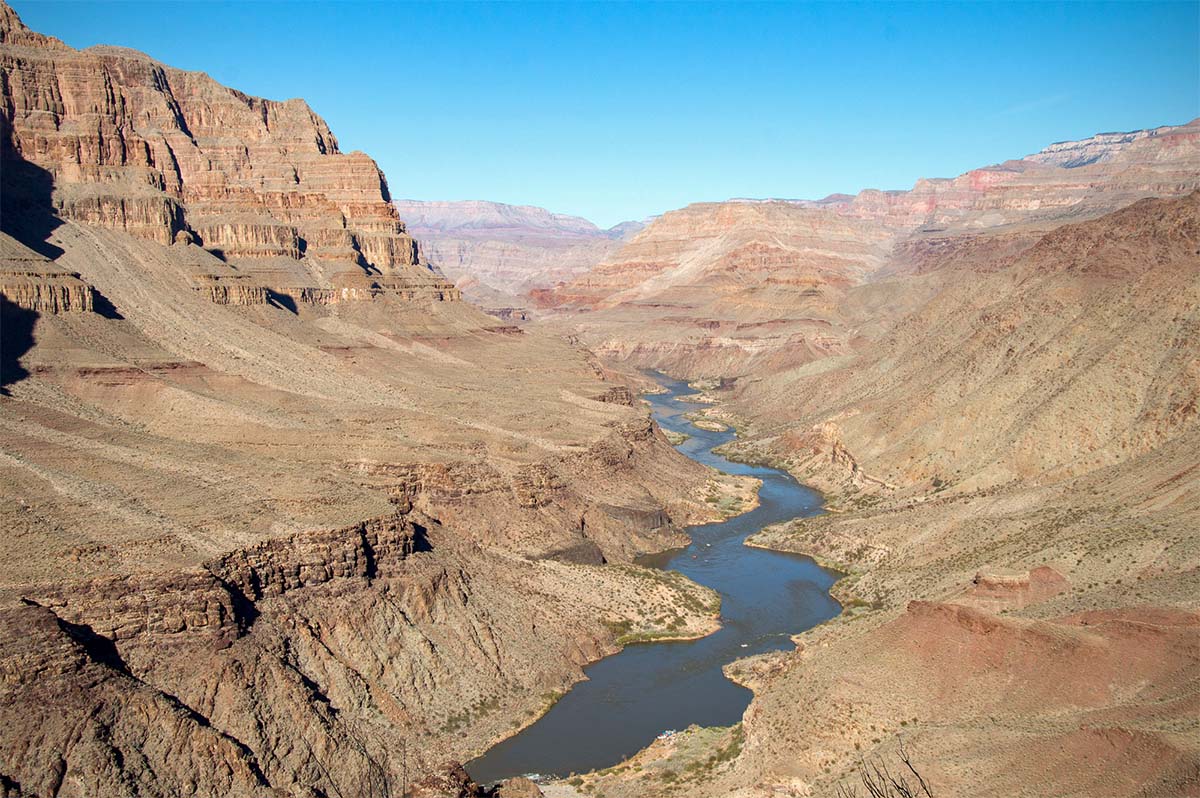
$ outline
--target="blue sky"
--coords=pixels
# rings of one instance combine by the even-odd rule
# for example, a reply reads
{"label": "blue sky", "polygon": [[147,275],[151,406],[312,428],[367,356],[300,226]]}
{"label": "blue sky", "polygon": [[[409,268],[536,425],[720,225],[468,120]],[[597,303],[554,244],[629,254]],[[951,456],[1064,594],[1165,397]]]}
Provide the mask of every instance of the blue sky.
{"label": "blue sky", "polygon": [[360,149],[374,156],[386,172],[394,197],[423,199],[483,199],[539,205],[589,218],[604,226],[700,201],[737,197],[815,197],[867,188],[907,188],[920,176],[952,176],[970,168],[1022,156],[1056,140],[1182,122],[1200,116],[1200,3],[803,4],[534,4],[219,2],[71,2],[10,0],[28,26],[80,47],[103,43],[134,47],[176,67],[199,70],[247,93],[278,99],[302,96],[329,122],[345,151]]}

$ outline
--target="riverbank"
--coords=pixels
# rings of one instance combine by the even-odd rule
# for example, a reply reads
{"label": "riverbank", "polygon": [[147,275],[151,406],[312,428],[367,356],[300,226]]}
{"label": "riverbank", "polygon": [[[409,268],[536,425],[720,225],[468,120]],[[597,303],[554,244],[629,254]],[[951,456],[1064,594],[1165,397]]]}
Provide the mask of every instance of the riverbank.
{"label": "riverbank", "polygon": [[[959,793],[969,777],[971,788],[989,795],[1126,795],[1115,778],[1157,785],[1146,794],[1184,795],[1194,781],[1200,751],[1186,707],[1197,698],[1194,664],[1200,660],[1200,615],[1196,611],[1195,569],[1200,557],[1194,529],[1195,498],[1165,504],[1134,501],[1148,477],[1163,485],[1177,472],[1169,461],[1156,471],[1116,469],[1061,484],[923,497],[884,497],[866,507],[768,526],[745,541],[747,546],[810,553],[849,572],[831,591],[848,605],[838,618],[796,636],[797,649],[743,658],[726,667],[726,675],[756,692],[745,716],[744,754],[684,789],[628,770],[588,775],[591,794],[615,798],[653,798],[684,794],[701,798],[837,794],[838,786],[855,783],[860,761],[898,763],[900,743],[940,794]],[[634,757],[645,773],[666,767],[668,751],[650,748]],[[1131,774],[1119,763],[1136,763],[1142,770]],[[1165,704],[1154,696],[1166,693],[1179,699]]]}
{"label": "riverbank", "polygon": [[692,581],[680,574],[635,564],[584,565],[543,560],[543,567],[560,573],[562,579],[587,584],[604,584],[605,596],[599,617],[607,633],[604,640],[593,641],[587,647],[576,644],[581,668],[576,678],[539,694],[514,697],[500,703],[467,708],[449,720],[453,730],[469,728],[487,715],[499,715],[509,710],[517,716],[510,725],[480,747],[485,751],[511,738],[536,723],[579,683],[587,679],[585,672],[587,666],[618,653],[630,644],[653,641],[682,641],[700,639],[721,629],[720,615],[721,597],[716,591]]}
{"label": "riverbank", "polygon": [[[603,622],[612,637],[611,645],[605,645],[581,664],[584,669],[635,644],[694,641],[720,631],[721,598],[718,593],[691,580],[676,571],[633,564],[612,564],[600,566],[582,566],[571,564],[553,564],[563,568],[599,568],[610,582],[643,582],[651,586],[658,585],[665,590],[661,596],[652,589],[633,589],[629,597],[610,586]],[[689,497],[693,506],[685,516],[689,527],[719,522],[759,508],[758,492],[763,481],[755,477],[725,473],[712,468],[712,473],[707,481],[694,489]],[[544,692],[531,708],[526,708],[508,729],[488,741],[480,750],[484,752],[519,734],[535,724],[577,685],[588,678],[582,671],[579,677],[557,689]],[[677,436],[684,442],[693,436],[663,430],[669,437]],[[672,549],[649,557],[667,556]],[[649,394],[669,392],[665,388]]]}
{"label": "riverbank", "polygon": [[[692,544],[680,551],[643,558],[643,563],[661,569],[665,579],[689,578],[721,593],[721,629],[710,636],[688,642],[661,643],[662,637],[620,637],[624,642],[637,643],[586,668],[587,678],[559,700],[540,720],[467,765],[474,778],[485,783],[525,772],[566,774],[604,769],[639,751],[664,729],[721,728],[738,721],[751,698],[751,692],[726,678],[723,667],[742,656],[790,648],[792,634],[836,615],[841,609],[827,591],[838,576],[825,571],[812,560],[743,546],[744,537],[768,524],[820,512],[820,497],[783,472],[729,461],[711,451],[734,437],[732,432],[699,429],[686,416],[690,408],[676,399],[688,390],[684,384],[666,380],[670,392],[648,396],[656,421],[665,429],[691,435],[677,448],[698,462],[724,472],[725,487],[758,485],[756,504],[742,514],[689,528]],[[671,627],[669,618],[660,614],[660,626]],[[677,570],[683,577],[665,576]]]}

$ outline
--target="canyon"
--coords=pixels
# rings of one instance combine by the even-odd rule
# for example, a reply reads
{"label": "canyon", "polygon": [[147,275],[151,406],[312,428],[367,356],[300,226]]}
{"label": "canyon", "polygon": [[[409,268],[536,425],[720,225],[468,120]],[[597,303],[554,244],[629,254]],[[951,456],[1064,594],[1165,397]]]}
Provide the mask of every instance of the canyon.
{"label": "canyon", "polygon": [[[561,796],[747,798],[848,795],[864,768],[912,761],[940,796],[1200,796],[1200,121],[1054,144],[1030,156],[897,190],[816,199],[704,202],[610,229],[531,206],[397,200],[371,156],[342,152],[330,126],[301,100],[263,100],[120,47],[77,49],[31,30],[0,1],[0,518],[8,558],[0,577],[0,796]],[[779,520],[749,536],[746,546],[813,558],[836,576],[834,618],[724,666],[725,676],[754,694],[739,723],[682,729],[611,767],[540,785],[520,777],[480,787],[461,766],[539,720],[600,660],[636,641],[723,638],[719,593],[644,560],[689,545],[687,526],[721,521],[757,506],[754,477],[721,473],[676,451],[729,426],[719,456],[771,468],[822,491],[826,514]],[[678,425],[669,440],[638,393],[656,388],[646,368],[691,381],[695,441]]]}
{"label": "canyon", "polygon": [[720,450],[729,458],[780,466],[825,492],[829,514],[775,525],[749,537],[748,545],[807,554],[847,575],[832,591],[844,607],[839,618],[796,637],[796,650],[753,657],[726,666],[727,675],[756,694],[738,726],[690,730],[671,746],[657,743],[620,766],[582,777],[589,790],[607,795],[834,795],[857,784],[862,763],[900,769],[902,749],[939,793],[961,795],[1193,795],[1200,783],[1196,706],[1200,706],[1200,582],[1200,484],[1196,480],[1200,283],[1200,191],[1175,199],[1149,199],[1093,220],[1059,226],[1019,256],[959,262],[938,293],[863,351],[710,386],[706,415],[737,426],[740,437]]}
{"label": "canyon", "polygon": [[[0,295],[4,350],[0,426],[1,517],[9,563],[0,580],[0,782],[10,795],[395,795],[451,759],[466,759],[541,713],[593,660],[618,649],[619,628],[645,635],[702,633],[714,627],[709,592],[689,582],[664,583],[647,569],[606,567],[680,542],[683,523],[720,516],[702,500],[714,475],[677,454],[631,397],[628,384],[580,348],[550,336],[534,336],[475,309],[426,261],[391,205],[387,182],[367,155],[341,153],[327,125],[300,101],[262,101],[123,49],[76,50],[27,29],[6,5],[0,11],[4,122]],[[646,607],[679,606],[668,631]]]}

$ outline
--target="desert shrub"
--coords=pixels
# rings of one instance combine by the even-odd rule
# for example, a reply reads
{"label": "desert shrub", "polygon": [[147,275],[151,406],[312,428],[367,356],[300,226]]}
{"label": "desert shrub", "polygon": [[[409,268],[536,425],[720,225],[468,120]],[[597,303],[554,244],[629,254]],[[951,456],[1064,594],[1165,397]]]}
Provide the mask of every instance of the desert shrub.
{"label": "desert shrub", "polygon": [[902,766],[894,774],[884,760],[880,758],[870,762],[864,760],[859,764],[858,775],[864,792],[860,792],[858,785],[840,786],[836,794],[836,798],[914,798],[934,798],[932,788],[913,763],[911,757],[901,743],[898,752],[898,757]]}

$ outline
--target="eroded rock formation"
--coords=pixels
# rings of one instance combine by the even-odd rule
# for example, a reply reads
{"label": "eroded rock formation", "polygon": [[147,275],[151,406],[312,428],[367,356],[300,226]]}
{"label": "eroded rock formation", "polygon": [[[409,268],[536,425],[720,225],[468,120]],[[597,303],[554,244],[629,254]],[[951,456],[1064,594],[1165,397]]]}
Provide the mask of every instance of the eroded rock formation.
{"label": "eroded rock formation", "polygon": [[0,233],[0,292],[16,307],[39,313],[89,312],[93,310],[93,289],[75,273],[57,266],[47,258],[28,248],[4,233]]}
{"label": "eroded rock formation", "polygon": [[[1,144],[8,210],[27,217],[31,207],[46,216],[122,231],[163,245],[197,243],[224,262],[211,264],[221,278],[251,274],[258,290],[232,292],[240,303],[266,301],[265,288],[283,292],[299,301],[346,301],[393,293],[407,297],[457,299],[457,290],[424,263],[391,204],[386,181],[374,162],[363,153],[342,153],[329,127],[301,99],[278,102],[251,97],[216,83],[206,75],[173,69],[131,50],[97,46],[81,52],[27,29],[7,6],[0,13],[0,66],[6,77],[3,86],[4,127]],[[220,302],[230,292],[216,292],[213,298]],[[198,276],[202,288],[210,275]]]}
{"label": "eroded rock formation", "polygon": [[426,266],[391,206],[383,176],[365,154],[341,154],[327,126],[300,101],[261,101],[122,49],[77,51],[28,30],[0,4],[4,229],[0,242],[0,315],[4,324],[0,422],[0,515],[8,565],[0,571],[0,792],[16,795],[396,796],[450,758],[464,761],[536,717],[596,659],[617,649],[615,628],[662,633],[645,603],[681,607],[687,635],[715,628],[714,596],[694,584],[657,582],[627,563],[634,555],[679,544],[681,522],[712,516],[692,495],[710,475],[673,451],[623,384],[584,351],[555,337],[523,333],[455,299],[458,290]]}

